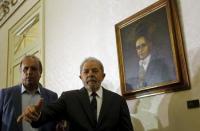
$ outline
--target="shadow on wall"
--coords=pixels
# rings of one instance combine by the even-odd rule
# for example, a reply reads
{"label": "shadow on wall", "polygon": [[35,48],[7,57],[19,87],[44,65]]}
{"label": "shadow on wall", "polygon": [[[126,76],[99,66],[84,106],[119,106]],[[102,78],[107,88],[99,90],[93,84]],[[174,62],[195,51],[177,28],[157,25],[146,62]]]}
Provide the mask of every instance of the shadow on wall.
{"label": "shadow on wall", "polygon": [[173,94],[171,98],[168,111],[169,119],[169,126],[167,130],[165,131],[178,131],[176,130],[185,131],[199,131],[200,129],[200,124],[199,120],[200,116],[200,110],[199,108],[187,109],[187,104],[186,104],[188,100],[199,99],[200,97],[200,95],[199,80],[196,80],[200,78],[200,77],[200,69],[194,77],[193,82],[192,80],[193,85],[191,90]]}
{"label": "shadow on wall", "polygon": [[136,114],[138,110],[138,106],[140,102],[139,99],[134,99],[136,100],[131,100],[127,101],[128,104],[131,117],[131,121],[134,129],[134,131],[145,131],[143,126],[141,122],[135,115]]}
{"label": "shadow on wall", "polygon": [[157,99],[153,97],[148,97],[146,98],[140,99],[136,99],[133,101],[129,102],[129,105],[131,105],[130,110],[132,122],[134,127],[135,131],[157,131],[160,127],[160,122],[158,118],[154,112],[153,109],[155,106],[151,104]]}
{"label": "shadow on wall", "polygon": [[[188,90],[177,92],[166,94],[159,107],[158,116],[163,119],[161,119],[162,126],[161,127],[159,131],[199,131],[200,129],[200,121],[199,123],[200,115],[200,108],[196,108],[188,109],[187,106],[187,101],[190,100],[196,99],[200,99],[200,68],[199,59],[200,55],[196,49],[195,53],[199,55],[194,55],[194,57],[190,60],[192,61],[191,66],[193,70],[191,70],[195,73],[191,78],[191,85],[192,85],[190,90]],[[165,110],[165,108],[169,110],[164,112],[162,111]]]}
{"label": "shadow on wall", "polygon": [[[200,117],[200,111],[197,107],[197,109],[187,109],[187,106],[186,101],[189,99],[193,99],[191,93],[191,91],[184,91],[182,92],[174,93],[171,95],[170,102],[168,106],[168,117],[164,118],[163,116],[162,118],[163,122],[161,127],[161,131],[199,131],[200,127],[199,119]],[[162,116],[163,110],[162,112],[163,108],[161,104],[159,111],[159,115]],[[168,99],[167,96],[166,98]],[[167,120],[164,120],[165,119]]]}
{"label": "shadow on wall", "polygon": [[186,101],[189,99],[193,99],[191,97],[191,91],[184,91],[180,92],[164,94],[162,100],[159,105],[158,109],[157,114],[151,113],[151,109],[147,110],[144,110],[140,108],[139,109],[138,113],[134,112],[136,113],[131,115],[132,119],[132,122],[134,126],[135,131],[199,131],[200,127],[199,119],[200,117],[200,112],[199,108],[195,109],[187,109]]}
{"label": "shadow on wall", "polygon": [[134,131],[145,131],[143,126],[140,120],[136,118],[134,118],[131,114],[131,120],[133,125]]}

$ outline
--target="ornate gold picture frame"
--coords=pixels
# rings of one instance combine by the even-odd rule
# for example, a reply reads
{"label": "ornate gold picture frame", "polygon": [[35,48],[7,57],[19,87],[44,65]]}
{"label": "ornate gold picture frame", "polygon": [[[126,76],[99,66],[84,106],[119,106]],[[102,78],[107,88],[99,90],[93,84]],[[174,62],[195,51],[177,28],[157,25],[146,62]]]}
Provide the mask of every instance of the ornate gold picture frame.
{"label": "ornate gold picture frame", "polygon": [[188,72],[183,42],[178,14],[176,5],[175,0],[161,0],[135,14],[129,17],[115,25],[116,33],[118,55],[121,86],[122,95],[128,98],[136,98],[159,94],[169,92],[188,89],[190,88],[190,85]]}

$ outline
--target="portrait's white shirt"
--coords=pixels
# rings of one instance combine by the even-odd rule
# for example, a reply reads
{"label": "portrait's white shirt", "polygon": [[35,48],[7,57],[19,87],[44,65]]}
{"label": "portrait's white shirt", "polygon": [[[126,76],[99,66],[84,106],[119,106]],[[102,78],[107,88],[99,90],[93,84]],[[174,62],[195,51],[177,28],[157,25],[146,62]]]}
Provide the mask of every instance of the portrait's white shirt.
{"label": "portrait's white shirt", "polygon": [[146,71],[150,61],[151,55],[150,53],[145,59],[139,61],[139,65],[144,67],[145,72]]}

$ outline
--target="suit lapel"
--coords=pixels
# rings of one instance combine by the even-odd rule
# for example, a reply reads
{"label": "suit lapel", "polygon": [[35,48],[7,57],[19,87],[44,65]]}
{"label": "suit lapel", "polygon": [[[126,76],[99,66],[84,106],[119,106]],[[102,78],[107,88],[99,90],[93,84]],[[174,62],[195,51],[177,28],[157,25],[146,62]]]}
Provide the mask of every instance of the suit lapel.
{"label": "suit lapel", "polygon": [[[22,112],[22,105],[21,90],[21,85],[17,86],[16,85],[16,88],[14,88],[13,92],[12,95],[13,93],[12,99],[15,110],[15,114],[14,119],[18,120],[17,119],[18,117]],[[20,123],[19,126],[19,130],[22,130],[22,123]]]}
{"label": "suit lapel", "polygon": [[82,88],[80,91],[80,98],[79,99],[82,106],[89,120],[92,124],[93,126],[97,123],[95,123],[95,119],[93,117],[92,113],[90,112],[92,112],[89,98],[87,91],[85,88]]}
{"label": "suit lapel", "polygon": [[[46,105],[48,102],[49,101],[48,96],[46,93],[45,89],[42,87],[43,86],[39,84],[40,92],[41,98],[43,98],[44,105]],[[41,131],[41,127],[40,126],[39,131]]]}
{"label": "suit lapel", "polygon": [[44,88],[41,87],[43,86],[39,86],[41,94],[41,98],[42,98],[45,100],[43,101],[44,103],[45,106],[48,102],[49,101],[48,96],[46,93]]}
{"label": "suit lapel", "polygon": [[104,116],[105,116],[107,110],[109,110],[109,106],[111,105],[110,102],[111,102],[108,92],[103,88],[102,87],[103,91],[103,96],[102,105],[100,111],[98,122],[98,125],[100,125]]}

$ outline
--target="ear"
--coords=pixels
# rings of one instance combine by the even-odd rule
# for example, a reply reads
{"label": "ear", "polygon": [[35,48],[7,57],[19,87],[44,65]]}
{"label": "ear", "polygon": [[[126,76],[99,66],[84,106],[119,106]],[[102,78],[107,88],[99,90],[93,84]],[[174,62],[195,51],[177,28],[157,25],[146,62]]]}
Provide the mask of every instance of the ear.
{"label": "ear", "polygon": [[105,78],[106,74],[104,72],[103,74],[103,78]]}
{"label": "ear", "polygon": [[82,80],[81,74],[80,76],[79,74],[79,78]]}
{"label": "ear", "polygon": [[42,75],[42,74],[41,72],[40,75],[40,79]]}
{"label": "ear", "polygon": [[22,67],[20,67],[19,70],[20,74],[22,71]]}

